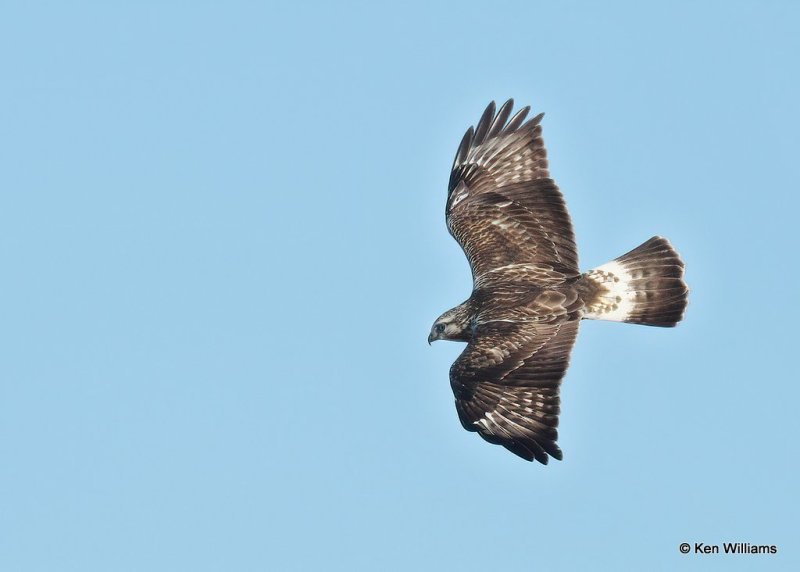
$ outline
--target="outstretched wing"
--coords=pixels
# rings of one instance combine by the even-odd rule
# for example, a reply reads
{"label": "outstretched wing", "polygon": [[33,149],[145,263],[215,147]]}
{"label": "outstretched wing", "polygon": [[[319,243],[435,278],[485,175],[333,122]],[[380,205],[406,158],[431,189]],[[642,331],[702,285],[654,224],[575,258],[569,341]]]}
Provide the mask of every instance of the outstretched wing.
{"label": "outstretched wing", "polygon": [[549,267],[567,276],[579,275],[575,241],[571,223],[563,198],[554,181],[550,179],[540,123],[543,113],[525,122],[529,108],[525,107],[509,120],[514,100],[508,100],[495,115],[495,102],[490,103],[475,129],[471,126],[460,143],[451,172],[446,211],[448,229],[462,247],[470,263],[475,281],[487,272],[506,265],[523,263]]}
{"label": "outstretched wing", "polygon": [[579,320],[555,324],[517,323],[499,321],[482,324],[465,350],[451,367],[450,378],[460,420],[465,429],[478,432],[486,441],[501,445],[529,461],[536,460],[546,465],[550,456],[561,460],[563,455],[556,442],[560,400],[559,393],[560,383],[569,364],[570,353],[576,338]]}

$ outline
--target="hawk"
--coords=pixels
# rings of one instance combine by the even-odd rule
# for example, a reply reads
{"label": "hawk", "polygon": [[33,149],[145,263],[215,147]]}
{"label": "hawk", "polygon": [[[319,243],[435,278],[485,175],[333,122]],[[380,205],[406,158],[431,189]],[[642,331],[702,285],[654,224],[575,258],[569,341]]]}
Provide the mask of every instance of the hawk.
{"label": "hawk", "polygon": [[562,195],[550,175],[542,135],[542,113],[526,121],[530,107],[525,107],[512,116],[513,100],[509,100],[497,110],[494,102],[489,104],[475,128],[469,128],[460,143],[452,167],[446,204],[446,221],[449,231],[464,250],[472,270],[473,290],[469,299],[437,318],[427,339],[467,342],[466,347],[449,371],[457,412],[463,427],[527,460],[546,464],[551,456],[561,461],[563,454],[557,443],[560,402],[559,392],[581,319],[606,320],[672,328],[682,319],[689,289],[683,280],[684,264],[667,239],[655,236],[633,250],[597,268],[581,274],[572,224]]}

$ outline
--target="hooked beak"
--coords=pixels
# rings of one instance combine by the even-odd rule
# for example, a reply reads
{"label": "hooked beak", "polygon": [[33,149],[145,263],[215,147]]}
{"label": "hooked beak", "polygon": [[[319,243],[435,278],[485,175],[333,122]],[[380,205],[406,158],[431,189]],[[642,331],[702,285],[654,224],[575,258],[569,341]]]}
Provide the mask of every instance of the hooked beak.
{"label": "hooked beak", "polygon": [[431,332],[428,337],[428,344],[431,345],[432,341],[434,341],[433,335]]}

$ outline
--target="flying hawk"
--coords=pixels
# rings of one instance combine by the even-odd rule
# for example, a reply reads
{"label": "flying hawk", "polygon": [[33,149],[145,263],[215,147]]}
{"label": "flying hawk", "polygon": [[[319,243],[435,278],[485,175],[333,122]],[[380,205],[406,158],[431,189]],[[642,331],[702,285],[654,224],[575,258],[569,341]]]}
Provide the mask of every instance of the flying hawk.
{"label": "flying hawk", "polygon": [[549,456],[562,460],[563,454],[556,442],[560,406],[559,389],[582,318],[667,327],[675,326],[682,318],[687,302],[688,289],[683,280],[684,264],[667,239],[656,236],[623,256],[585,273],[580,273],[572,225],[561,193],[549,173],[540,123],[543,113],[525,122],[530,107],[525,107],[511,117],[513,100],[509,100],[497,111],[492,101],[474,129],[470,126],[459,145],[452,168],[446,205],[446,220],[449,231],[463,248],[472,269],[473,289],[470,299],[441,315],[434,323],[427,341],[450,340],[468,343],[449,371],[460,423],[467,429],[529,461],[548,462]]}

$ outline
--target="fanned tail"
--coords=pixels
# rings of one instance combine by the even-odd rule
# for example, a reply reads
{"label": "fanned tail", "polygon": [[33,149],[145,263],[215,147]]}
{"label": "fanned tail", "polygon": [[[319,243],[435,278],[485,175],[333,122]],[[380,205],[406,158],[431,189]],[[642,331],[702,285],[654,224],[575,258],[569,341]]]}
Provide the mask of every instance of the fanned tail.
{"label": "fanned tail", "polygon": [[667,239],[656,236],[624,255],[584,274],[580,280],[586,306],[584,318],[622,322],[664,327],[673,327],[682,319],[688,300],[688,287],[683,280],[684,264],[677,253]]}

